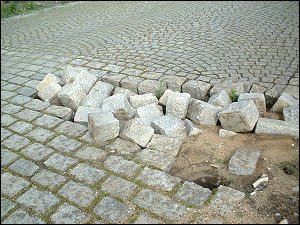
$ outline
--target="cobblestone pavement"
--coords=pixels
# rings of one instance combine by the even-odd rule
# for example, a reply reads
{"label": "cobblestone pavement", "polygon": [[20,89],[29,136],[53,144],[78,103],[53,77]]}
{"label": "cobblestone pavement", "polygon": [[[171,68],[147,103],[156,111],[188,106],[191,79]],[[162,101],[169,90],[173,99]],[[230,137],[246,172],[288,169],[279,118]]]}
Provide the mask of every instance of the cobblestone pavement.
{"label": "cobblestone pavement", "polygon": [[[29,16],[6,19],[1,19],[1,223],[139,223],[144,222],[157,223],[194,222],[197,217],[197,210],[201,209],[201,204],[209,195],[198,186],[194,187],[160,170],[154,156],[141,150],[128,155],[117,154],[94,146],[84,126],[67,121],[63,110],[53,108],[48,104],[35,99],[37,85],[48,72],[59,76],[67,64],[87,67],[97,76],[103,80],[108,79],[115,81],[117,85],[133,87],[145,79],[153,80],[179,78],[204,81],[213,85],[224,82],[250,82],[256,91],[267,92],[290,92],[299,99],[299,2],[105,2],[79,2],[35,12]],[[170,163],[169,156],[158,155],[163,163]],[[203,194],[203,199],[195,202],[195,195],[199,196],[199,192]],[[161,184],[155,181],[162,180]]]}

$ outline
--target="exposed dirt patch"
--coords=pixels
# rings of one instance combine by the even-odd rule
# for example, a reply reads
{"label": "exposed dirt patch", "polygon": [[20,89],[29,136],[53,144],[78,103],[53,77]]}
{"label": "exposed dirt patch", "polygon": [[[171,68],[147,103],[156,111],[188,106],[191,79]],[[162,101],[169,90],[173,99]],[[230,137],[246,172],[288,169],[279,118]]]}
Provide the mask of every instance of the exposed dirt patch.
{"label": "exposed dirt patch", "polygon": [[[288,219],[289,223],[298,223],[299,193],[292,190],[292,188],[299,185],[299,172],[289,175],[277,165],[282,162],[286,161],[296,166],[298,172],[299,166],[299,141],[289,137],[265,135],[257,135],[252,133],[240,134],[227,138],[218,136],[219,126],[207,126],[201,128],[206,131],[200,134],[185,139],[177,156],[174,164],[170,172],[173,175],[180,177],[184,180],[192,181],[202,186],[212,189],[217,187],[221,184],[245,192],[247,197],[237,208],[232,216],[223,218],[214,214],[206,207],[198,214],[201,219],[201,224],[216,218],[222,218],[223,223],[275,223],[275,213],[279,213],[284,217]],[[250,176],[236,176],[228,172],[228,163],[231,157],[237,148],[252,148],[261,150],[261,154],[254,174]],[[264,186],[257,193],[250,197],[250,193],[254,191],[253,183],[263,174],[267,174],[269,178],[268,183]],[[277,115],[269,113],[266,117],[279,119]]]}

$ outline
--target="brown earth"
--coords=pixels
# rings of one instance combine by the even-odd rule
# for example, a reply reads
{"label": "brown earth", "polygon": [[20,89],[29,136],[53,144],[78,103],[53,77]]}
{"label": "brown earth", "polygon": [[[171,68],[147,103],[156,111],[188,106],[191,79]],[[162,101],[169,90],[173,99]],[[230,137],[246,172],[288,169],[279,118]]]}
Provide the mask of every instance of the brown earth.
{"label": "brown earth", "polygon": [[[210,188],[211,190],[221,185],[228,186],[244,192],[247,197],[240,205],[236,207],[232,215],[228,217],[222,217],[212,212],[207,205],[200,211],[195,223],[204,223],[214,219],[219,218],[225,223],[247,223],[251,224],[258,223],[262,224],[280,222],[275,220],[275,213],[279,213],[291,223],[299,223],[299,193],[292,190],[292,188],[299,185],[299,141],[293,138],[289,137],[265,135],[258,135],[251,133],[238,134],[232,137],[219,137],[218,132],[221,126],[208,126],[200,128],[205,132],[189,137],[184,140],[175,162],[170,172],[173,175],[180,177],[185,181],[192,181],[204,187]],[[227,170],[229,160],[237,148],[252,148],[261,150],[261,154],[254,174],[250,176],[239,176],[231,174]],[[252,197],[250,194],[254,189],[252,185],[262,174],[267,174],[270,180],[264,185]],[[295,165],[296,169],[294,174],[287,174],[278,164],[285,161]],[[267,117],[271,118],[278,117],[277,115],[268,114]]]}

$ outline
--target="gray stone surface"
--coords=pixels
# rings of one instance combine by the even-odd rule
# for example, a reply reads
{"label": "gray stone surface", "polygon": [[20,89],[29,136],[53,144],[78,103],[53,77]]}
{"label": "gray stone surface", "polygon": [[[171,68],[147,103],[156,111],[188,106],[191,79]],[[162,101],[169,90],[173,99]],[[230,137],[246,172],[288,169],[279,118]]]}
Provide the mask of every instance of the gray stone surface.
{"label": "gray stone surface", "polygon": [[117,137],[109,144],[105,146],[105,150],[114,153],[118,153],[124,155],[130,155],[141,150],[141,147],[135,143],[132,142],[127,140],[122,139],[118,137]]}
{"label": "gray stone surface", "polygon": [[266,103],[264,94],[260,93],[243,93],[239,95],[238,101],[241,102],[239,101],[253,100],[256,106],[260,116],[264,116],[266,112]]}
{"label": "gray stone surface", "polygon": [[245,89],[243,84],[241,83],[229,82],[225,82],[223,83],[214,85],[209,91],[210,95],[211,96],[223,90],[225,90],[227,92],[228,96],[232,90],[235,90],[238,96],[239,95],[242,93],[245,93]]}
{"label": "gray stone surface", "polygon": [[189,105],[191,99],[191,95],[187,93],[172,92],[174,93],[170,94],[167,100],[166,110],[166,114],[168,115],[172,115],[181,119],[185,118],[186,116]]}
{"label": "gray stone surface", "polygon": [[82,101],[86,95],[83,88],[80,84],[69,83],[62,87],[62,88],[58,94],[57,96],[61,103],[66,107],[70,108],[74,111],[76,111],[80,105]]}
{"label": "gray stone surface", "polygon": [[167,89],[159,99],[159,104],[160,104],[164,106],[165,106],[167,105],[167,101],[170,94],[174,93],[175,92],[169,89]]}
{"label": "gray stone surface", "polygon": [[47,128],[53,128],[59,124],[63,122],[64,121],[56,117],[44,114],[44,115],[40,117],[33,122],[36,125],[41,126]]}
{"label": "gray stone surface", "polygon": [[48,140],[54,136],[55,134],[55,133],[43,128],[38,127],[38,128],[35,129],[26,134],[25,136],[36,141],[40,142],[44,142]]}
{"label": "gray stone surface", "polygon": [[46,224],[41,218],[34,216],[29,215],[26,211],[19,209],[14,212],[8,217],[3,221],[3,224]]}
{"label": "gray stone surface", "polygon": [[77,86],[81,86],[85,94],[87,95],[96,82],[97,81],[97,77],[95,76],[85,69],[81,71],[75,79],[73,83],[74,87]]}
{"label": "gray stone surface", "polygon": [[298,106],[299,108],[299,101],[297,101],[294,97],[287,93],[282,93],[280,97],[277,100],[273,106],[270,111],[275,112],[282,112],[283,108],[285,108],[291,106]]}
{"label": "gray stone surface", "polygon": [[82,212],[77,208],[66,203],[62,204],[64,205],[59,206],[59,207],[56,211],[51,217],[51,222],[55,224],[83,224],[85,223],[87,219],[84,213]]}
{"label": "gray stone surface", "polygon": [[200,81],[190,80],[188,81],[182,85],[182,92],[189,93],[193,99],[194,98],[200,100],[205,100],[212,85],[209,83],[204,82]]}
{"label": "gray stone surface", "polygon": [[240,149],[240,148],[235,151],[229,162],[228,169],[229,172],[236,175],[252,175],[255,171],[257,162],[259,158],[260,154],[260,150],[254,149]]}
{"label": "gray stone surface", "polygon": [[281,135],[285,135],[294,137],[299,138],[299,126],[300,125],[289,122],[279,120],[264,118],[259,118],[255,129],[255,133],[258,134],[264,134]]}
{"label": "gray stone surface", "polygon": [[4,216],[12,209],[17,205],[15,204],[11,201],[5,198],[1,197],[1,219]]}
{"label": "gray stone surface", "polygon": [[26,122],[20,121],[19,121],[15,123],[8,127],[12,130],[20,134],[26,133],[32,130],[33,126],[30,124]]}
{"label": "gray stone surface", "polygon": [[16,201],[20,204],[33,210],[37,212],[44,213],[45,213],[53,206],[57,204],[61,200],[54,195],[49,192],[41,191],[37,188],[33,187],[29,189],[29,190],[19,197],[18,197]]}
{"label": "gray stone surface", "polygon": [[55,129],[56,132],[64,134],[68,136],[74,137],[78,137],[83,135],[88,129],[86,126],[76,123],[74,123],[70,121],[66,121],[62,123],[57,127]]}
{"label": "gray stone surface", "polygon": [[193,98],[189,106],[188,111],[187,118],[191,119],[194,123],[201,125],[201,124],[206,125],[216,125],[218,120],[218,113],[221,109],[221,108],[200,100],[194,99]]}
{"label": "gray stone surface", "polygon": [[7,172],[1,174],[1,194],[8,195],[6,196],[12,197],[19,193],[20,192],[30,184],[29,182],[24,179],[20,177],[15,176]]}
{"label": "gray stone surface", "polygon": [[[31,101],[27,102],[24,106],[29,109],[38,111],[42,111],[46,109],[46,108],[50,106],[50,103],[48,102],[42,101],[38,99],[31,99]],[[53,102],[53,104],[57,104],[60,102]]]}
{"label": "gray stone surface", "polygon": [[143,190],[139,192],[137,196],[134,198],[134,202],[140,207],[150,211],[157,214],[162,217],[164,217],[170,220],[176,220],[184,216],[187,212],[187,208],[175,202],[171,199],[160,194],[147,189],[143,189]]}
{"label": "gray stone surface", "polygon": [[89,114],[88,119],[88,128],[91,135],[97,144],[101,144],[100,145],[106,141],[111,140],[115,138],[119,135],[120,129],[119,123],[118,119],[115,118],[112,112],[96,112],[98,113],[93,113]]}
{"label": "gray stone surface", "polygon": [[44,159],[48,156],[53,153],[53,149],[50,148],[42,144],[38,143],[35,143],[28,146],[20,152],[22,152],[23,153],[30,158],[37,161],[40,161]]}
{"label": "gray stone surface", "polygon": [[169,191],[171,191],[176,185],[180,183],[181,179],[177,177],[172,176],[164,172],[148,168],[149,167],[145,167],[141,172],[137,178],[137,180],[139,180],[148,185],[155,188],[164,190]]}
{"label": "gray stone surface", "polygon": [[86,146],[78,150],[75,154],[76,157],[79,158],[83,160],[87,160],[92,162],[96,162],[101,160],[105,158],[106,152],[103,150],[98,148]]}
{"label": "gray stone surface", "polygon": [[131,182],[115,176],[111,175],[103,184],[102,182],[101,189],[105,192],[110,194],[113,196],[118,197],[123,199],[127,199],[129,197],[134,193],[138,186],[135,184]]}
{"label": "gray stone surface", "polygon": [[143,213],[144,214],[140,214],[133,224],[162,224],[163,222],[159,220],[149,216]]}
{"label": "gray stone surface", "polygon": [[236,135],[238,133],[235,132],[223,129],[220,129],[218,134],[219,134],[220,137],[231,137]]}
{"label": "gray stone surface", "polygon": [[13,135],[3,141],[2,142],[1,144],[6,147],[9,148],[16,150],[19,150],[26,146],[30,142],[27,138],[20,136],[16,134]]}
{"label": "gray stone surface", "polygon": [[66,177],[48,170],[44,169],[43,169],[32,177],[31,180],[47,188],[53,189],[58,187],[61,184],[66,181]]}
{"label": "gray stone surface", "polygon": [[96,206],[93,211],[96,214],[100,216],[105,220],[111,223],[120,223],[129,217],[130,213],[130,208],[126,205],[112,198],[108,197],[104,197]]}
{"label": "gray stone surface", "polygon": [[136,95],[138,94],[128,89],[120,87],[116,87],[113,94],[124,94],[129,101],[130,96]]}
{"label": "gray stone surface", "polygon": [[86,126],[88,126],[88,115],[92,113],[103,112],[101,108],[88,107],[84,106],[79,106],[75,114],[74,118],[74,122],[77,122]]}
{"label": "gray stone surface", "polygon": [[170,137],[163,135],[158,134],[154,134],[151,140],[147,145],[147,148],[164,152],[165,153],[168,155],[176,156],[179,150],[182,143],[183,142],[179,139],[174,137]]}
{"label": "gray stone surface", "polygon": [[198,206],[202,206],[205,201],[207,200],[211,193],[211,192],[208,188],[204,188],[192,182],[190,182],[186,181],[178,191],[176,194],[176,196],[178,199],[183,201],[189,204],[190,205]]}
{"label": "gray stone surface", "polygon": [[21,95],[17,95],[8,100],[11,101],[9,102],[19,105],[23,105],[28,102],[32,100],[32,98],[25,96]]}
{"label": "gray stone surface", "polygon": [[196,126],[192,121],[188,119],[185,119],[183,120],[186,127],[186,132],[188,136],[196,135],[203,132],[203,130]]}
{"label": "gray stone surface", "polygon": [[30,161],[23,158],[21,158],[19,159],[9,166],[9,169],[14,172],[20,174],[24,176],[32,176],[39,168],[36,164]]}
{"label": "gray stone surface", "polygon": [[91,202],[93,201],[97,194],[97,192],[85,185],[71,181],[70,181],[64,185],[57,193],[66,198],[70,201],[82,207],[86,207],[90,206]]}
{"label": "gray stone surface", "polygon": [[148,93],[146,94],[134,95],[129,97],[129,101],[130,103],[133,107],[137,108],[148,105],[154,103],[158,104],[158,101],[154,94],[152,93]]}
{"label": "gray stone surface", "polygon": [[93,184],[97,182],[105,176],[105,171],[92,167],[86,164],[81,163],[77,165],[69,172],[69,173],[75,177],[77,179],[88,184]]}
{"label": "gray stone surface", "polygon": [[129,176],[133,176],[141,166],[132,161],[125,160],[123,157],[117,156],[109,156],[104,163],[104,166],[108,169],[116,173],[124,174],[125,175]]}
{"label": "gray stone surface", "polygon": [[2,107],[1,108],[1,112],[4,113],[13,114],[19,112],[23,109],[23,107],[11,104],[8,104]]}
{"label": "gray stone surface", "polygon": [[299,107],[295,106],[288,106],[290,107],[283,108],[283,115],[284,121],[290,122],[296,124],[296,125],[299,124]]}
{"label": "gray stone surface", "polygon": [[1,141],[2,141],[13,134],[12,132],[1,127]]}
{"label": "gray stone surface", "polygon": [[15,114],[14,115],[19,118],[24,120],[32,122],[30,121],[32,121],[43,114],[39,113],[41,112],[34,111],[29,109],[25,109]]}
{"label": "gray stone surface", "polygon": [[60,135],[48,143],[49,146],[52,147],[57,150],[61,152],[71,152],[77,149],[81,144],[82,143],[73,139],[68,138],[63,135]]}
{"label": "gray stone surface", "polygon": [[49,73],[45,76],[44,77],[42,81],[41,80],[39,84],[38,84],[36,88],[38,92],[40,92],[48,86],[54,83],[54,84],[58,84],[58,86],[60,81],[59,78],[54,75]]}
{"label": "gray stone surface", "polygon": [[152,127],[145,125],[139,118],[135,118],[129,121],[128,121],[124,124],[120,133],[120,137],[134,142],[142,147],[146,147],[149,142],[151,139],[154,133],[154,129]]}
{"label": "gray stone surface", "polygon": [[235,102],[229,105],[219,112],[219,119],[221,123],[222,128],[236,132],[245,132],[252,131],[254,127],[255,126],[259,116],[259,113],[253,101],[254,100],[251,100],[247,101]]}
{"label": "gray stone surface", "polygon": [[15,158],[16,160],[19,156],[19,155],[6,149],[3,149],[2,147],[1,152],[1,166],[5,166],[15,161]]}
{"label": "gray stone surface", "polygon": [[178,118],[171,115],[165,115],[163,116],[158,118],[151,122],[151,126],[153,127],[156,134],[160,134],[165,135],[172,137],[182,138],[186,137],[186,129],[183,121],[182,121]]}
{"label": "gray stone surface", "polygon": [[17,119],[7,114],[3,114],[3,116],[1,113],[1,126],[8,126],[15,122],[16,120]]}
{"label": "gray stone surface", "polygon": [[182,85],[186,82],[187,78],[183,77],[175,76],[166,76],[166,80],[168,89],[172,90],[173,91],[181,92],[182,88]]}
{"label": "gray stone surface", "polygon": [[139,119],[145,124],[149,126],[151,126],[151,122],[157,118],[163,116],[163,114],[162,110],[159,105],[155,104],[157,103],[153,103],[148,105],[142,106],[138,108],[137,109],[135,117],[141,118]]}
{"label": "gray stone surface", "polygon": [[242,201],[245,196],[245,194],[244,193],[231,188],[220,185],[218,189],[217,193],[214,197],[210,204],[210,207],[214,210],[215,210],[219,213],[224,216],[229,216],[232,212],[235,206],[236,207],[238,203]]}
{"label": "gray stone surface", "polygon": [[123,78],[120,82],[121,87],[128,89],[136,93],[138,93],[138,87],[139,83],[143,81],[144,79],[140,77],[126,76],[128,77]]}
{"label": "gray stone surface", "polygon": [[73,158],[68,157],[55,153],[47,159],[44,163],[47,166],[55,169],[61,171],[65,171],[68,167],[77,163],[77,160]]}
{"label": "gray stone surface", "polygon": [[68,65],[67,65],[62,74],[62,79],[64,83],[64,84],[73,83],[74,81],[78,76],[81,71],[85,69],[82,67],[76,67]]}
{"label": "gray stone surface", "polygon": [[227,93],[225,90],[221,90],[223,91],[218,92],[211,96],[210,97],[208,101],[208,103],[213,104],[211,105],[217,106],[224,107],[228,105],[232,102]]}
{"label": "gray stone surface", "polygon": [[60,101],[57,96],[58,96],[58,94],[62,88],[58,83],[52,82],[51,82],[37,93],[38,97],[42,100],[46,102],[48,102],[54,104],[60,104]]}
{"label": "gray stone surface", "polygon": [[152,93],[154,94],[163,93],[167,88],[166,82],[161,81],[151,80],[148,79],[143,81],[138,84],[138,93],[141,94]]}
{"label": "gray stone surface", "polygon": [[168,172],[170,169],[172,165],[175,160],[174,156],[171,156],[163,152],[157,151],[158,150],[153,150],[146,148],[136,155],[136,159],[141,161],[146,164],[149,165],[157,167],[162,170],[166,172]]}
{"label": "gray stone surface", "polygon": [[45,109],[45,112],[52,115],[62,119],[65,120],[69,120],[73,119],[74,115],[74,112],[69,108],[61,106],[52,105]]}

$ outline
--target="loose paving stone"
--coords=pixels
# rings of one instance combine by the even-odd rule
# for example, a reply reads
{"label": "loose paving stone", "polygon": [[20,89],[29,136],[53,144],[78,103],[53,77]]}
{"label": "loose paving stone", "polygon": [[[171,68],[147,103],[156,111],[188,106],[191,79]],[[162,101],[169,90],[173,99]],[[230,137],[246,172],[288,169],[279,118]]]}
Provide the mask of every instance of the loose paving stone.
{"label": "loose paving stone", "polygon": [[10,148],[15,150],[19,150],[26,146],[26,145],[30,143],[30,142],[27,138],[20,136],[16,134],[15,134],[2,141],[1,145],[2,144],[5,147]]}
{"label": "loose paving stone", "polygon": [[169,98],[170,94],[175,93],[169,89],[167,89],[159,99],[159,104],[164,105],[162,106],[166,106],[167,104],[168,96]]}
{"label": "loose paving stone", "polygon": [[200,100],[194,99],[192,99],[188,109],[187,117],[193,121],[195,123],[201,125],[201,124],[206,125],[216,125],[218,120],[218,114],[221,109],[220,107],[217,107],[213,105]]}
{"label": "loose paving stone", "polygon": [[15,114],[14,115],[19,118],[30,122],[34,120],[38,117],[42,115],[42,113],[28,109],[25,109]]}
{"label": "loose paving stone", "polygon": [[84,160],[88,160],[92,162],[97,162],[105,158],[106,152],[103,150],[98,148],[92,147],[90,147],[86,146],[77,151],[75,155],[76,157]]}
{"label": "loose paving stone", "polygon": [[60,118],[64,120],[69,120],[73,119],[74,115],[73,111],[69,108],[61,106],[52,105],[45,109],[45,112],[54,116]]}
{"label": "loose paving stone", "polygon": [[197,127],[193,122],[188,119],[185,119],[183,120],[186,128],[186,132],[188,136],[196,135],[202,132],[203,132],[203,130]]}
{"label": "loose paving stone", "polygon": [[60,83],[60,79],[54,75],[49,73],[45,76],[44,76],[43,80],[39,82],[38,86],[37,87],[37,91],[39,92],[46,88],[48,86],[52,84],[53,83],[58,84]]}
{"label": "loose paving stone", "polygon": [[19,193],[20,192],[30,184],[29,182],[24,179],[20,177],[15,176],[7,172],[2,174],[1,175],[1,194],[8,195],[6,196],[12,197]]}
{"label": "loose paving stone", "polygon": [[[223,90],[225,90],[227,92],[228,96],[232,90],[235,90],[238,96],[239,95],[242,93],[245,93],[245,89],[243,83],[228,82],[224,82],[224,83],[214,85],[209,91],[210,95],[211,96]],[[257,92],[256,90],[255,92]]]}
{"label": "loose paving stone", "polygon": [[210,204],[210,207],[218,212],[222,215],[225,216],[230,215],[230,214],[235,206],[240,202],[242,201],[245,196],[245,194],[244,193],[231,188],[220,185],[218,188],[217,194],[214,197]]}
{"label": "loose paving stone", "polygon": [[109,156],[104,163],[104,166],[108,169],[116,173],[124,174],[125,175],[129,176],[133,176],[137,171],[140,167],[141,166],[132,161],[125,160],[124,158],[117,156]]}
{"label": "loose paving stone", "polygon": [[182,143],[182,142],[180,139],[172,137],[169,137],[164,135],[154,134],[150,142],[148,143],[147,148],[156,150],[161,151],[169,155],[176,156],[179,150]]}
{"label": "loose paving stone", "polygon": [[286,108],[290,106],[297,106],[297,104],[299,108],[299,101],[298,101],[289,94],[285,93],[282,93],[282,94],[278,99],[273,106],[270,111],[275,112],[282,112],[283,108]]}
{"label": "loose paving stone", "polygon": [[81,144],[81,142],[71,139],[68,138],[63,135],[60,135],[48,143],[48,145],[58,150],[58,151],[65,152],[70,152],[76,150]]}
{"label": "loose paving stone", "polygon": [[137,178],[137,180],[139,180],[148,185],[152,187],[168,191],[171,191],[176,185],[180,183],[181,179],[176,177],[174,177],[164,172],[152,169],[145,167],[141,172]]}
{"label": "loose paving stone", "polygon": [[48,211],[51,207],[55,205],[60,201],[56,196],[49,192],[41,191],[36,187],[33,187],[29,189],[29,190],[19,197],[18,197],[16,201],[20,204],[33,210],[37,212],[44,213]]}
{"label": "loose paving stone", "polygon": [[157,98],[151,93],[147,93],[149,94],[136,95],[130,96],[129,101],[131,105],[135,108],[137,108],[148,105],[153,103],[157,104],[158,102]]}
{"label": "loose paving stone", "polygon": [[123,127],[120,133],[120,137],[134,142],[142,147],[146,147],[147,145],[151,139],[154,133],[154,129],[152,127],[145,125],[139,118],[135,118],[131,120],[126,122],[123,126]]}
{"label": "loose paving stone", "polygon": [[86,126],[79,124],[68,121],[66,121],[62,123],[57,127],[55,129],[56,132],[64,133],[65,134],[72,137],[78,137],[82,135],[88,130]]}
{"label": "loose paving stone", "polygon": [[40,168],[37,165],[30,161],[23,158],[21,158],[19,159],[11,165],[8,168],[13,171],[24,176],[31,176]]}
{"label": "loose paving stone", "polygon": [[101,185],[101,189],[105,192],[110,194],[113,196],[118,197],[123,199],[127,199],[133,193],[134,193],[138,186],[131,182],[115,176],[111,176]]}
{"label": "loose paving stone", "polygon": [[1,152],[1,166],[5,166],[15,161],[19,156],[19,155],[10,151],[6,149],[3,149],[2,147]]}
{"label": "loose paving stone", "polygon": [[221,90],[223,91],[218,92],[210,97],[208,101],[208,103],[213,105],[216,106],[224,107],[228,105],[232,102],[230,98],[225,90]]}
{"label": "loose paving stone", "polygon": [[1,197],[1,219],[4,216],[12,209],[17,205],[15,204],[11,201],[5,198]]}
{"label": "loose paving stone", "polygon": [[108,197],[104,197],[96,206],[93,211],[96,214],[100,216],[105,220],[111,223],[121,223],[128,218],[131,212],[130,208],[126,205],[112,198]]}
{"label": "loose paving stone", "polygon": [[161,108],[162,107],[156,104],[158,103],[154,103],[147,105],[137,108],[137,109],[135,117],[141,118],[139,119],[146,125],[151,126],[151,122],[160,117],[163,116],[163,112]]}
{"label": "loose paving stone", "polygon": [[8,130],[5,129],[1,127],[1,141],[8,137],[12,135],[13,133]]}
{"label": "loose paving stone", "polygon": [[127,89],[120,87],[116,87],[113,94],[124,94],[129,101],[130,96],[133,96],[138,94],[134,92],[128,89]]}
{"label": "loose paving stone", "polygon": [[1,223],[6,224],[46,224],[42,219],[38,217],[34,217],[28,214],[27,212],[20,209],[19,209],[14,212]]}
{"label": "loose paving stone", "polygon": [[35,129],[31,131],[27,134],[25,136],[29,138],[33,139],[39,142],[44,142],[48,140],[54,136],[55,134],[55,133],[43,128],[38,127],[38,128]]}
{"label": "loose paving stone", "polygon": [[50,148],[45,146],[45,145],[39,143],[35,143],[28,146],[24,149],[21,152],[25,154],[27,156],[34,160],[39,161],[43,160],[44,159],[52,153],[53,153],[53,150]]}
{"label": "loose paving stone", "polygon": [[89,107],[83,106],[79,106],[75,114],[74,118],[74,122],[77,122],[83,125],[88,126],[88,115],[92,113],[96,113],[98,112],[100,113],[104,111],[100,108]]}
{"label": "loose paving stone", "polygon": [[105,75],[102,77],[102,81],[110,84],[116,87],[120,86],[121,80],[127,77],[127,75],[121,74],[115,73],[117,74],[109,74]]}
{"label": "loose paving stone", "polygon": [[156,95],[162,95],[167,88],[166,82],[161,81],[151,80],[148,79],[143,81],[138,84],[138,93],[141,94],[152,93]]}
{"label": "loose paving stone", "polygon": [[243,93],[239,95],[238,101],[253,100],[259,112],[260,117],[261,116],[264,116],[266,112],[266,103],[264,94],[258,93]]}
{"label": "loose paving stone", "polygon": [[60,101],[57,96],[58,96],[58,94],[62,88],[58,83],[50,82],[52,83],[50,83],[37,93],[38,97],[42,100],[46,102],[48,102],[54,104],[60,104]]}
{"label": "loose paving stone", "polygon": [[83,67],[76,67],[68,65],[67,65],[62,74],[62,79],[64,83],[64,84],[73,83],[74,81],[83,70],[85,70],[85,68]]}
{"label": "loose paving stone", "polygon": [[119,135],[120,129],[119,122],[114,116],[112,112],[99,112],[97,113],[93,113],[89,114],[88,119],[88,128],[91,135],[95,141],[96,143],[100,145],[106,141],[111,140],[115,138]]}
{"label": "loose paving stone", "polygon": [[13,97],[9,100],[9,101],[14,104],[21,105],[23,105],[28,102],[32,100],[32,98],[26,96],[18,95]]}
{"label": "loose paving stone", "polygon": [[74,111],[76,111],[80,105],[86,94],[83,88],[80,84],[69,83],[62,87],[62,88],[58,94],[57,96],[61,103],[66,107],[70,108]]}
{"label": "loose paving stone", "polygon": [[153,150],[146,148],[147,149],[143,149],[140,153],[138,153],[135,159],[138,160],[139,160],[149,165],[157,167],[166,172],[168,172],[170,169],[175,159],[174,157],[167,154],[166,153],[155,150]]}
{"label": "loose paving stone", "polygon": [[93,184],[97,182],[105,176],[105,171],[97,169],[86,164],[79,163],[81,164],[76,165],[70,172],[71,175],[75,176],[75,178],[79,180],[88,184]]}
{"label": "loose paving stone", "polygon": [[142,189],[144,190],[140,191],[133,201],[140,207],[150,211],[157,214],[162,217],[166,218],[170,220],[176,220],[184,216],[187,212],[187,208],[175,202],[171,199],[160,194],[147,189]]}
{"label": "loose paving stone", "polygon": [[176,194],[176,197],[181,200],[187,203],[188,204],[196,206],[202,206],[205,201],[207,200],[211,193],[211,192],[208,188],[204,188],[192,182],[190,182],[186,181],[179,190]]}
{"label": "loose paving stone", "polygon": [[182,85],[182,92],[189,93],[193,99],[194,98],[200,100],[205,100],[208,93],[211,87],[211,85],[210,83],[206,83],[201,81],[190,80],[188,81]]}
{"label": "loose paving stone", "polygon": [[156,134],[160,134],[165,135],[172,137],[176,137],[181,139],[186,137],[186,129],[183,121],[182,121],[178,118],[171,115],[165,115],[163,116],[158,118],[151,122],[151,126],[153,127]]}
{"label": "loose paving stone", "polygon": [[8,104],[2,107],[1,108],[1,113],[14,114],[22,110],[24,108],[21,106],[10,104]]}
{"label": "loose paving stone", "polygon": [[84,224],[86,221],[87,220],[86,215],[77,208],[66,203],[62,204],[64,205],[59,206],[59,207],[56,211],[51,217],[51,222],[55,224]]}
{"label": "loose paving stone", "polygon": [[166,79],[166,81],[168,89],[172,90],[173,91],[181,92],[182,88],[182,85],[186,82],[187,78],[183,77],[175,76],[167,76]]}
{"label": "loose paving stone", "polygon": [[284,121],[290,122],[295,124],[299,124],[299,107],[295,106],[289,106],[291,107],[283,108],[283,113]]}
{"label": "loose paving stone", "polygon": [[235,102],[222,109],[219,113],[219,119],[221,123],[222,128],[232,131],[237,132],[245,132],[252,131],[254,127],[255,126],[259,116],[259,113],[252,99],[248,101]]}
{"label": "loose paving stone", "polygon": [[60,171],[65,171],[68,167],[77,163],[78,161],[76,159],[68,157],[55,153],[53,155],[49,157],[49,159],[44,162],[45,165],[53,168]]}
{"label": "loose paving stone", "polygon": [[3,114],[2,116],[1,114],[1,127],[4,126],[8,126],[15,122],[16,120],[18,120],[13,117],[7,114]]}
{"label": "loose paving stone", "polygon": [[70,201],[82,207],[86,207],[90,206],[91,202],[93,201],[96,196],[97,192],[96,192],[87,186],[82,184],[71,181],[70,181],[64,185],[57,193],[66,198]]}
{"label": "loose paving stone", "polygon": [[116,65],[112,65],[110,64],[106,66],[101,69],[106,70],[117,73],[123,70],[124,69],[126,69],[124,67]]}
{"label": "loose paving stone", "polygon": [[15,123],[9,127],[12,130],[20,134],[23,134],[28,132],[32,130],[33,126],[30,124],[26,122],[20,121],[19,121]]}
{"label": "loose paving stone", "polygon": [[140,214],[133,224],[163,224],[163,222],[157,219],[151,217],[145,214]]}
{"label": "loose paving stone", "polygon": [[106,146],[105,145],[105,150],[108,151],[115,153],[116,152],[123,155],[130,155],[141,150],[141,147],[138,145],[130,141],[122,139],[118,137],[111,142],[111,143]]}
{"label": "loose paving stone", "polygon": [[136,110],[132,107],[125,96],[126,95],[121,94],[118,94],[111,96],[103,100],[102,109],[104,111],[112,112],[117,119],[122,120],[127,120],[134,117],[135,113]]}
{"label": "loose paving stone", "polygon": [[231,137],[236,135],[238,133],[235,132],[223,129],[220,129],[219,132],[219,136],[222,137]]}
{"label": "loose paving stone", "polygon": [[285,135],[294,137],[299,138],[299,126],[300,125],[289,122],[272,119],[264,118],[259,118],[255,129],[255,133],[258,134],[264,134],[281,135]]}
{"label": "loose paving stone", "polygon": [[31,180],[34,182],[38,183],[38,184],[48,188],[53,189],[57,187],[61,184],[66,181],[66,179],[65,177],[61,175],[45,169],[43,169],[32,177]]}
{"label": "loose paving stone", "polygon": [[166,108],[166,112],[167,116],[169,114],[177,117],[181,119],[185,118],[186,116],[189,105],[191,99],[191,95],[187,93],[182,93],[174,92],[168,96]]}
{"label": "loose paving stone", "polygon": [[75,79],[73,83],[74,86],[81,86],[85,94],[87,95],[96,82],[98,78],[85,69],[81,71]]}
{"label": "loose paving stone", "polygon": [[252,175],[255,171],[257,162],[260,155],[260,150],[254,149],[237,149],[234,154],[231,158],[229,162],[228,171],[233,174],[238,175]]}
{"label": "loose paving stone", "polygon": [[53,128],[59,124],[63,122],[63,120],[59,119],[59,118],[48,115],[43,115],[43,116],[35,120],[34,123],[35,124],[39,126],[41,126],[47,128]]}
{"label": "loose paving stone", "polygon": [[121,87],[124,88],[128,89],[136,93],[138,93],[138,87],[139,83],[140,83],[145,79],[138,77],[130,76],[126,76],[128,77],[123,78],[120,82]]}

